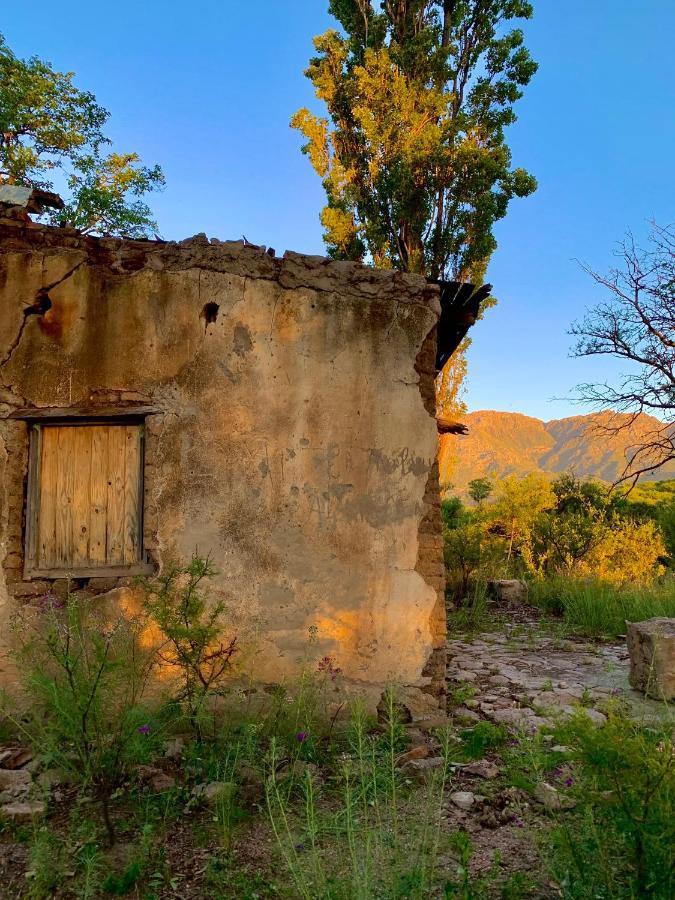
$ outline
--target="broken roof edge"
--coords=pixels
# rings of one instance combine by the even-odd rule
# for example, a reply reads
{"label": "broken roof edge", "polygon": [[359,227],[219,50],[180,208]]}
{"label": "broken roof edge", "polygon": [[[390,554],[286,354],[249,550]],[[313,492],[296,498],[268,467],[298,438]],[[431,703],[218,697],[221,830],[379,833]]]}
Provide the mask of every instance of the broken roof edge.
{"label": "broken roof edge", "polygon": [[54,226],[2,217],[0,212],[0,253],[15,250],[78,250],[86,253],[92,265],[107,267],[117,275],[132,275],[141,269],[177,271],[193,268],[276,281],[285,289],[305,288],[330,293],[370,299],[421,305],[432,310],[439,319],[441,312],[440,287],[422,276],[396,270],[378,269],[361,262],[337,260],[325,256],[304,254],[289,250],[279,258],[264,247],[241,240],[231,241],[209,238],[203,233],[175,241],[85,235],[73,228]]}
{"label": "broken roof edge", "polygon": [[482,303],[488,298],[492,290],[492,284],[477,285],[467,282],[438,280],[432,283],[439,285],[440,293],[441,313],[438,329],[436,368],[437,372],[441,371],[461,344],[470,329],[477,321]]}
{"label": "broken roof edge", "polygon": [[57,209],[63,209],[65,205],[61,197],[56,193],[32,186],[19,184],[11,184],[2,182],[0,186],[0,207],[11,209],[19,208],[29,213],[41,214],[45,207]]}

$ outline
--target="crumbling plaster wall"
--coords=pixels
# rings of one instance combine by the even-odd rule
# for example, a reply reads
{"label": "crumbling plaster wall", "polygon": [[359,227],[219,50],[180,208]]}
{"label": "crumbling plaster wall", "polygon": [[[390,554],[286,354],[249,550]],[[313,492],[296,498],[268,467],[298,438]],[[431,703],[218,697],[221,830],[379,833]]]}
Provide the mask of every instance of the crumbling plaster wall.
{"label": "crumbling plaster wall", "polygon": [[[46,589],[46,583],[22,581],[27,425],[8,416],[17,408],[147,403],[157,411],[147,417],[144,516],[145,546],[156,565],[198,552],[211,554],[219,571],[212,592],[226,600],[243,650],[240,661],[265,683],[294,677],[303,662],[329,654],[343,670],[345,682],[375,700],[390,679],[407,687],[418,710],[436,706],[443,691],[445,627],[433,385],[436,325],[440,311],[437,289],[418,277],[290,253],[278,260],[260,249],[198,236],[178,244],[83,238],[65,230],[0,223],[0,532],[2,625],[15,604]],[[42,314],[23,315],[46,290],[52,306]]]}

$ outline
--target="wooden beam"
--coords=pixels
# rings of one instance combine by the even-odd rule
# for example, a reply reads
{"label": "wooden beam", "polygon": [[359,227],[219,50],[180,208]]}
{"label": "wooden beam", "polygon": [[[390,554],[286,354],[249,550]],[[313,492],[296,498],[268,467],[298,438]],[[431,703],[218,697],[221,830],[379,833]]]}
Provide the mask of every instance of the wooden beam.
{"label": "wooden beam", "polygon": [[439,434],[447,434],[464,435],[468,434],[469,428],[464,424],[455,420],[451,420],[441,415],[436,416],[437,426]]}
{"label": "wooden beam", "polygon": [[33,569],[24,570],[24,580],[41,579],[92,578],[101,577],[121,577],[153,574],[156,569],[152,564],[139,564],[124,566],[77,567],[65,568]]}
{"label": "wooden beam", "polygon": [[98,406],[92,405],[73,407],[30,407],[18,409],[8,415],[9,419],[20,419],[32,421],[51,420],[89,419],[94,420],[105,419],[142,418],[160,412],[157,407],[139,404],[133,405]]}

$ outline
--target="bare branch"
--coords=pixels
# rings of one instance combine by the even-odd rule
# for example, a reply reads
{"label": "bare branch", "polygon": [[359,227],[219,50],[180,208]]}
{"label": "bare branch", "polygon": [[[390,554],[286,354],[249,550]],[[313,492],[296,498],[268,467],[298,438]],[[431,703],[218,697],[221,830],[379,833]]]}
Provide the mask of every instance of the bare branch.
{"label": "bare branch", "polygon": [[675,417],[675,226],[659,226],[653,223],[648,250],[637,248],[632,234],[620,245],[617,254],[623,264],[604,275],[582,265],[594,281],[609,293],[608,299],[591,309],[582,321],[573,324],[570,331],[578,340],[572,352],[576,357],[609,356],[628,362],[630,369],[620,376],[619,384],[583,384],[577,387],[577,399],[598,409],[625,414],[622,418],[611,418],[601,426],[609,435],[634,425],[646,410],[664,423],[643,434],[619,481],[636,481],[640,476],[657,470],[675,458],[675,429],[672,424]]}

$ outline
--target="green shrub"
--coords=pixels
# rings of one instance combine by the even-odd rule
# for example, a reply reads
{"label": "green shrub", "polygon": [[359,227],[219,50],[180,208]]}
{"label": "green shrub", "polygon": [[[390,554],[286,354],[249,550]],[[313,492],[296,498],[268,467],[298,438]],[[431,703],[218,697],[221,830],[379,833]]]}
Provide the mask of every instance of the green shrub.
{"label": "green shrub", "polygon": [[207,702],[215,695],[221,693],[222,682],[229,673],[232,658],[236,650],[236,636],[223,642],[225,604],[221,601],[210,602],[202,583],[217,572],[209,559],[195,555],[187,566],[170,565],[152,582],[144,582],[146,592],[145,609],[150,618],[162,632],[166,641],[159,654],[160,663],[170,670],[178,673],[178,687],[174,699],[179,708],[185,710],[187,721],[199,740],[203,739],[204,717]]}
{"label": "green shrub", "polygon": [[569,779],[570,793],[578,805],[548,836],[549,859],[565,898],[654,898],[658,900],[671,900],[675,891],[673,852],[675,845],[675,818],[672,813],[675,784],[675,760],[672,740],[668,729],[645,728],[613,713],[604,727],[597,728],[581,713],[558,733],[556,737],[573,750],[574,777]]}
{"label": "green shrub", "polygon": [[330,777],[323,780],[308,766],[291,786],[279,766],[278,749],[273,740],[268,762],[267,803],[270,820],[282,858],[294,885],[294,896],[314,900],[370,900],[374,897],[391,898],[427,898],[443,883],[437,864],[439,852],[447,848],[447,838],[442,831],[444,793],[448,778],[451,740],[448,733],[439,733],[444,762],[424,786],[417,786],[395,765],[401,748],[401,731],[394,694],[388,693],[383,730],[371,733],[369,719],[360,705],[354,710],[345,746]]}
{"label": "green shrub", "polygon": [[70,595],[63,601],[48,593],[33,607],[24,610],[18,621],[18,658],[24,678],[28,708],[17,722],[43,762],[68,772],[100,802],[110,842],[115,842],[114,827],[108,811],[112,794],[127,780],[132,765],[147,760],[154,738],[150,714],[140,705],[155,659],[153,648],[143,649],[139,640],[146,623],[143,618],[120,614],[113,620],[86,600]]}

